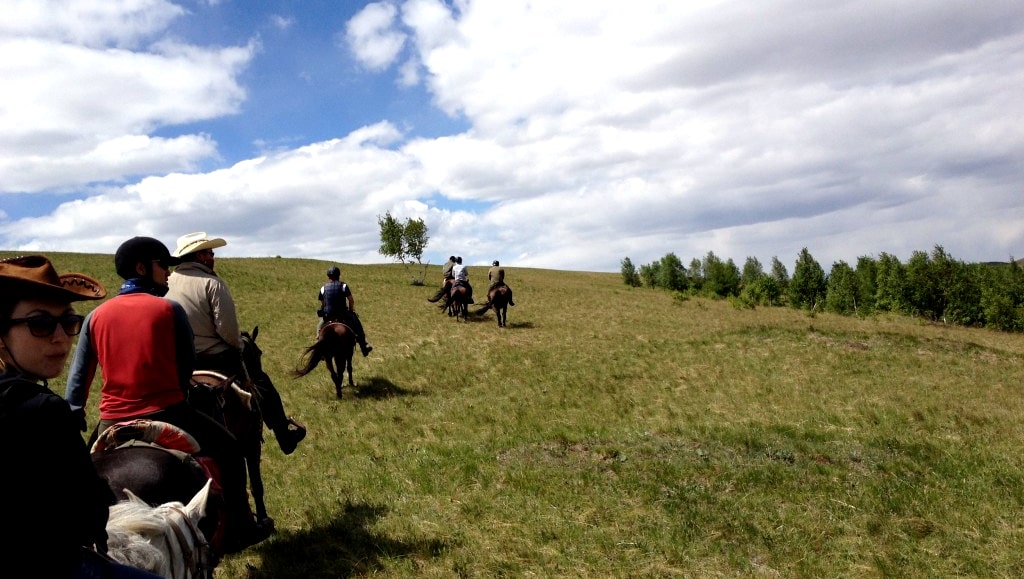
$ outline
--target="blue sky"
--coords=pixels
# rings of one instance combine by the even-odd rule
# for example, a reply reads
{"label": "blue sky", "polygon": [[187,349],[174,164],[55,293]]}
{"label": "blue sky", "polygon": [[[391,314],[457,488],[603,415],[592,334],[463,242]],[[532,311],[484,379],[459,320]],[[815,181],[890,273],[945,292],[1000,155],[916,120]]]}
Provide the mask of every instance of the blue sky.
{"label": "blue sky", "polygon": [[431,236],[425,259],[439,265],[449,253],[463,255],[468,263],[616,272],[623,257],[642,265],[673,251],[686,263],[711,251],[740,265],[749,257],[791,265],[805,246],[827,271],[833,262],[886,252],[903,259],[939,244],[959,260],[990,261],[1024,257],[1024,4],[1010,1],[817,2],[671,1],[544,3],[510,0],[299,1],[6,0],[0,41],[0,249],[112,253],[128,236],[151,235],[172,246],[179,235],[200,230],[229,240],[221,255],[307,257],[347,263],[380,263],[377,215],[425,219]]}

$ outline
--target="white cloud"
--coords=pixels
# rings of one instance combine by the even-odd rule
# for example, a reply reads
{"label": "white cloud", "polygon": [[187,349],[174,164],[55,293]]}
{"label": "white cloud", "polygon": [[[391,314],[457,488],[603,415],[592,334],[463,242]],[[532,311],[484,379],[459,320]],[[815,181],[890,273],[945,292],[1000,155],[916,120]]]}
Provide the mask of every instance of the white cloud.
{"label": "white cloud", "polygon": [[405,43],[405,34],[393,28],[398,11],[395,5],[389,2],[376,2],[367,5],[347,23],[345,37],[351,50],[363,65],[373,70],[381,70],[391,65],[399,54]]}
{"label": "white cloud", "polygon": [[[57,25],[67,18],[62,18],[42,31],[30,13],[17,29],[0,33],[0,77],[5,79],[0,105],[0,193],[61,189],[143,174],[192,169],[217,155],[210,135],[149,136],[157,129],[219,117],[236,112],[246,93],[236,80],[254,54],[254,46],[205,49],[162,38],[145,49],[96,46],[106,39],[116,45],[154,33],[176,13],[175,6],[159,2],[74,3],[68,13],[93,15],[74,24],[87,29],[67,31]],[[33,11],[18,2],[17,10],[24,15]],[[121,7],[129,12],[115,14],[114,7]]]}
{"label": "white cloud", "polygon": [[29,37],[96,48],[108,46],[125,47],[134,47],[155,33],[162,31],[175,19],[186,13],[180,6],[163,0],[4,0],[4,16],[0,21],[0,37]]}
{"label": "white cloud", "polygon": [[[263,88],[239,81],[247,67],[258,65],[257,47],[205,47],[163,37],[161,25],[180,17],[163,2],[119,5],[127,16],[99,20],[93,31],[53,32],[38,17],[13,32],[0,23],[0,77],[13,80],[0,97],[0,191],[63,190],[86,184],[124,182],[42,216],[0,221],[0,246],[110,251],[125,237],[140,232],[170,241],[187,231],[204,230],[230,238],[224,255],[278,255],[379,263],[377,215],[425,218],[436,255],[462,254],[478,265],[497,258],[509,265],[615,271],[626,255],[639,265],[674,251],[685,263],[710,251],[741,264],[751,255],[767,266],[774,255],[790,267],[804,246],[823,264],[886,252],[902,257],[939,243],[958,259],[993,260],[1024,253],[1024,100],[1024,4],[1006,1],[816,3],[796,0],[772,3],[592,0],[585,7],[557,2],[450,2],[411,0],[368,4],[346,23],[344,40],[359,64],[400,86],[393,101],[379,103],[379,115],[354,131],[203,172],[202,165],[216,161],[219,133],[196,131],[168,138],[158,129],[245,113],[247,92]],[[425,86],[438,106],[469,125],[462,133],[426,137],[386,115],[416,85]],[[372,94],[344,95],[348,107]],[[130,18],[139,5],[151,19]],[[337,111],[307,111],[329,120]]]}
{"label": "white cloud", "polygon": [[287,17],[280,15],[271,15],[271,24],[277,29],[283,31],[287,30],[294,26],[295,22],[295,18],[291,17]]}

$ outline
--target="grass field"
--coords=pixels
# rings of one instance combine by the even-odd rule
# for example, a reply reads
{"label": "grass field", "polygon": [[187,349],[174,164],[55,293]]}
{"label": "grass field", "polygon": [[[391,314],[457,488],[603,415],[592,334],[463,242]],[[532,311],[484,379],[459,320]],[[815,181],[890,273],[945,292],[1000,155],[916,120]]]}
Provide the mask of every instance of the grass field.
{"label": "grass field", "polygon": [[[426,287],[412,285],[401,265],[340,265],[375,350],[369,358],[355,357],[356,390],[337,400],[325,368],[299,380],[290,376],[315,331],[316,295],[329,262],[272,258],[218,259],[218,270],[232,287],[244,328],[259,325],[265,364],[292,414],[309,426],[310,434],[293,455],[284,457],[269,434],[263,458],[268,504],[279,530],[271,540],[225,560],[217,574],[221,578],[378,577],[880,577],[1024,577],[1024,450],[1024,335],[936,325],[899,317],[858,319],[775,308],[739,310],[722,301],[678,299],[663,291],[627,288],[616,274],[506,268],[518,305],[510,310],[508,328],[498,329],[493,313],[467,323],[454,322],[425,301],[441,268],[432,266]],[[116,287],[110,255],[51,254],[61,271],[85,271]],[[487,268],[470,267],[480,302]]]}

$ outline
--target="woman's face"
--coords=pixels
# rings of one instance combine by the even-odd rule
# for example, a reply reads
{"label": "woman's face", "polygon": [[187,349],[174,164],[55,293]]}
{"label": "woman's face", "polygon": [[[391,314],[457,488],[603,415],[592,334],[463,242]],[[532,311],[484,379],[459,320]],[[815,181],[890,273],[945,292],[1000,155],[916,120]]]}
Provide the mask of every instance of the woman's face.
{"label": "woman's face", "polygon": [[[51,335],[43,337],[33,336],[28,323],[14,323],[1,334],[0,354],[5,363],[19,369],[30,378],[45,379],[56,377],[61,373],[73,341],[59,322]],[[10,319],[45,317],[60,318],[61,316],[74,313],[72,307],[67,303],[36,299],[23,299],[15,306]]]}

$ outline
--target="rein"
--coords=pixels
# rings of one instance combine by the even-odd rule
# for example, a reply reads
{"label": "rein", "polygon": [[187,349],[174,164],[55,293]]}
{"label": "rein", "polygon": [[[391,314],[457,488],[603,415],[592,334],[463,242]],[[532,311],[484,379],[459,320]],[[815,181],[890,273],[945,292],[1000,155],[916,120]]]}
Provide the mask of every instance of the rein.
{"label": "rein", "polygon": [[172,506],[166,508],[177,513],[187,529],[188,535],[177,519],[166,518],[169,525],[172,529],[179,544],[190,548],[182,550],[186,572],[197,577],[205,577],[210,576],[211,567],[208,555],[210,546],[204,535],[183,509],[184,507]]}

